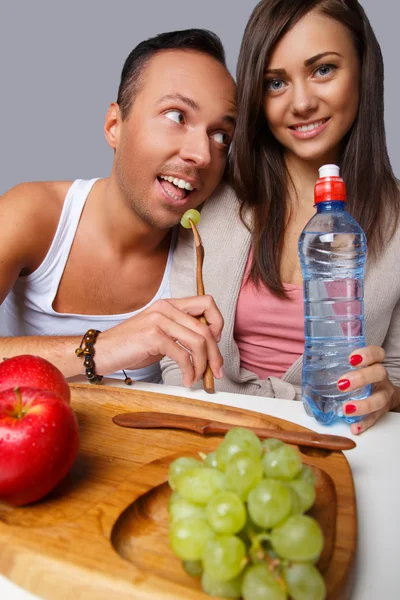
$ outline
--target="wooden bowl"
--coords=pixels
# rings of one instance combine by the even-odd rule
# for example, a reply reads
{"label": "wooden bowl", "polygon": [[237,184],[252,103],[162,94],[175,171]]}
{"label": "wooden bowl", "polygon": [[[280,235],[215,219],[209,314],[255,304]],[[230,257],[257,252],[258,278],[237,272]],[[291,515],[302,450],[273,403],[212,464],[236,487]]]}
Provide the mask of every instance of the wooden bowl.
{"label": "wooden bowl", "polygon": [[[54,600],[108,600],[118,594],[118,600],[161,600],[178,599],[197,600],[209,598],[201,591],[199,581],[187,575],[169,547],[167,505],[170,491],[166,482],[170,462],[179,455],[195,456],[199,451],[206,453],[216,448],[221,441],[221,436],[202,436],[192,432],[172,430],[141,430],[121,428],[112,423],[112,416],[125,411],[147,410],[198,416],[248,426],[266,426],[278,429],[306,431],[298,425],[254,412],[183,398],[119,388],[72,384],[72,405],[79,420],[81,448],[71,473],[43,500],[31,506],[15,508],[0,504],[0,572],[21,586],[43,598]],[[325,548],[318,564],[326,580],[329,600],[350,599],[351,578],[357,539],[356,505],[352,474],[343,453],[299,448],[304,462],[312,467],[316,476],[317,500],[310,514],[317,518],[324,532]],[[265,407],[269,399],[263,399]]]}

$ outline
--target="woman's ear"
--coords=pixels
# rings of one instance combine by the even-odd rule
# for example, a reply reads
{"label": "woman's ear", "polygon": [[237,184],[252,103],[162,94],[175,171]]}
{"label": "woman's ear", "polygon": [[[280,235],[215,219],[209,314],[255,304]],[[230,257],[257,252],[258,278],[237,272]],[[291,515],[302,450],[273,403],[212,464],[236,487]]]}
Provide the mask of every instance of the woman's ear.
{"label": "woman's ear", "polygon": [[106,115],[105,119],[104,128],[104,132],[106,140],[110,147],[115,150],[118,142],[119,126],[121,121],[121,117],[120,108],[116,102],[111,103]]}

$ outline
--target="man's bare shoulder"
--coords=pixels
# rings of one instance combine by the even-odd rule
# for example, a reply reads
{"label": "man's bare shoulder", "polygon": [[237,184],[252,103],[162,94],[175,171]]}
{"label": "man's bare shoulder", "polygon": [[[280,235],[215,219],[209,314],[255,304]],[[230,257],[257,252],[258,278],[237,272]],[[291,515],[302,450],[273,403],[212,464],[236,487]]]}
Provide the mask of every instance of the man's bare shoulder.
{"label": "man's bare shoulder", "polygon": [[63,205],[64,200],[73,181],[65,181],[49,182],[31,182],[18,184],[0,197],[0,204],[3,206],[14,206],[25,211],[35,210],[41,205],[45,205],[50,211],[54,211],[60,213]]}
{"label": "man's bare shoulder", "polygon": [[48,250],[57,228],[64,201],[72,182],[68,181],[58,182],[36,182],[19,184],[0,197],[0,220],[2,232],[2,241],[0,241],[0,253],[3,257],[7,255],[14,258],[12,262],[18,262],[22,270],[29,272],[35,269],[44,257]]}

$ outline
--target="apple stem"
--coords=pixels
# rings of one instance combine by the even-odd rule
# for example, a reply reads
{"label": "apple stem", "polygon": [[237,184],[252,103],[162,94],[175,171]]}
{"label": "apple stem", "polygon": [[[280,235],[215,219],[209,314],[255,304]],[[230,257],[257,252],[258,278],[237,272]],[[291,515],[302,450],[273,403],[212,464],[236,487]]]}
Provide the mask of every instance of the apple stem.
{"label": "apple stem", "polygon": [[17,411],[16,416],[19,420],[23,415],[22,402],[22,397],[20,392],[20,388],[16,387],[18,388],[14,388],[14,391],[17,396],[18,403],[17,404]]}

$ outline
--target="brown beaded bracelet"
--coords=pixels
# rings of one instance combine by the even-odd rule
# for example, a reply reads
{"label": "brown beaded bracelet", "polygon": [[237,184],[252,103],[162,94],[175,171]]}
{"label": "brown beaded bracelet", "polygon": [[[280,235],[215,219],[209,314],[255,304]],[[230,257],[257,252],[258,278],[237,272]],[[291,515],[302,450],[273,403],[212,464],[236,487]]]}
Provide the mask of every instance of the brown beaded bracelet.
{"label": "brown beaded bracelet", "polygon": [[[84,334],[79,347],[75,349],[75,354],[79,357],[83,355],[84,359],[85,374],[90,383],[95,384],[100,383],[104,376],[96,374],[95,368],[94,357],[95,352],[94,347],[98,334],[102,332],[98,331],[100,330],[90,329]],[[132,385],[132,379],[126,375],[126,372],[122,369],[125,376],[125,385]]]}

